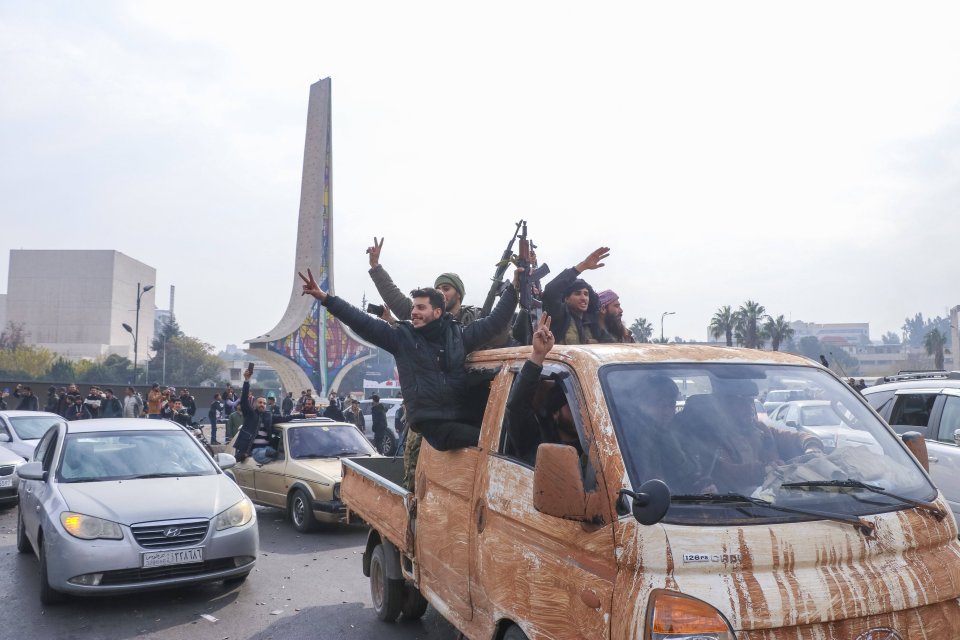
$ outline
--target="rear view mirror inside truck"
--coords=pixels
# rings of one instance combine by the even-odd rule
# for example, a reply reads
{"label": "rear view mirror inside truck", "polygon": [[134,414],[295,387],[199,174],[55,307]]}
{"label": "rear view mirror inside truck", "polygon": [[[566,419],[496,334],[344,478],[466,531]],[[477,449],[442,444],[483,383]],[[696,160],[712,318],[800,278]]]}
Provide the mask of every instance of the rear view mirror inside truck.
{"label": "rear view mirror inside truck", "polygon": [[567,445],[545,443],[538,447],[534,476],[533,497],[534,508],[541,513],[561,518],[600,524],[603,520],[602,502],[596,492],[587,493],[584,487],[580,458],[576,449]]}

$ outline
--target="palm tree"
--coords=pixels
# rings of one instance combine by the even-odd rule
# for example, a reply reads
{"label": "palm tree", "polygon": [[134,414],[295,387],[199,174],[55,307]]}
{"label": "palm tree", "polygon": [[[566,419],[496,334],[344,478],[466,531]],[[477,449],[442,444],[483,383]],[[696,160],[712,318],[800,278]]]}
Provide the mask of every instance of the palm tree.
{"label": "palm tree", "polygon": [[709,329],[712,336],[716,339],[723,335],[725,338],[727,346],[733,346],[733,334],[736,324],[736,314],[728,304],[719,308],[710,321]]}
{"label": "palm tree", "polygon": [[748,299],[737,311],[738,325],[740,341],[744,347],[757,349],[761,348],[766,337],[760,324],[761,320],[765,314],[765,308],[757,302]]}
{"label": "palm tree", "polygon": [[640,317],[635,320],[629,329],[637,343],[649,343],[653,332],[653,326],[646,318]]}
{"label": "palm tree", "polygon": [[764,331],[771,341],[771,347],[773,351],[778,351],[781,343],[792,338],[795,331],[784,318],[782,314],[775,318],[767,315],[764,327]]}
{"label": "palm tree", "polygon": [[940,332],[938,328],[934,328],[924,335],[923,343],[927,354],[934,356],[935,364],[935,368],[939,370],[944,370],[944,351],[946,343],[946,337]]}

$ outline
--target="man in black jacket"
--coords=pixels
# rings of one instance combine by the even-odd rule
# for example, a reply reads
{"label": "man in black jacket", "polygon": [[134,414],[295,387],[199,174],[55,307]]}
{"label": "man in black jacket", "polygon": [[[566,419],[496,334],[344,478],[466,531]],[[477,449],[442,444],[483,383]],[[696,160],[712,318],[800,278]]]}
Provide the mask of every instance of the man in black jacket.
{"label": "man in black jacket", "polygon": [[411,428],[422,435],[436,450],[443,451],[477,445],[479,437],[479,426],[467,423],[468,413],[465,406],[467,378],[464,366],[467,354],[489,341],[508,327],[516,304],[518,272],[514,273],[514,285],[506,290],[490,316],[475,321],[465,327],[444,311],[445,301],[441,293],[431,288],[418,289],[410,294],[414,301],[410,319],[393,325],[365,313],[339,298],[323,292],[308,269],[309,277],[299,274],[304,283],[303,293],[313,295],[333,315],[357,332],[359,336],[394,355]]}
{"label": "man in black jacket", "polygon": [[240,396],[239,404],[243,419],[243,423],[234,443],[237,459],[241,461],[251,454],[257,453],[253,456],[258,463],[263,464],[276,458],[278,451],[270,444],[273,434],[273,424],[285,422],[302,417],[302,414],[293,414],[286,416],[276,417],[267,409],[265,397],[258,397],[255,402],[251,404],[250,391],[250,378],[252,374],[250,368],[243,371],[244,381]]}
{"label": "man in black jacket", "polygon": [[17,410],[30,411],[39,411],[39,400],[33,393],[31,387],[18,384],[15,389],[13,395],[20,400],[16,408]]}
{"label": "man in black jacket", "polygon": [[102,400],[99,417],[104,418],[118,418],[123,416],[123,407],[119,399],[114,396],[112,389],[106,389],[104,397]]}

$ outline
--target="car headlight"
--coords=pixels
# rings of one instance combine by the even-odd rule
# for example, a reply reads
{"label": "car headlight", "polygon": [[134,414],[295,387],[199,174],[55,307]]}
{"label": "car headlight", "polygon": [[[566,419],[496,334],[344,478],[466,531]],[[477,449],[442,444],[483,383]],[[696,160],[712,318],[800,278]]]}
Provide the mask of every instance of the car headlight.
{"label": "car headlight", "polygon": [[655,590],[650,598],[647,616],[647,633],[645,637],[651,640],[735,640],[736,636],[723,614],[707,603],[679,593],[663,590]]}
{"label": "car headlight", "polygon": [[341,499],[340,494],[340,486],[341,486],[339,482],[338,482],[334,484],[333,493],[333,499],[335,500],[339,500]]}
{"label": "car headlight", "polygon": [[239,502],[217,515],[216,520],[216,531],[247,525],[254,517],[254,508],[253,503],[246,497]]}
{"label": "car headlight", "polygon": [[78,538],[87,540],[102,539],[123,539],[122,529],[118,523],[82,514],[71,512],[62,512],[60,516],[61,523],[66,531],[71,535]]}

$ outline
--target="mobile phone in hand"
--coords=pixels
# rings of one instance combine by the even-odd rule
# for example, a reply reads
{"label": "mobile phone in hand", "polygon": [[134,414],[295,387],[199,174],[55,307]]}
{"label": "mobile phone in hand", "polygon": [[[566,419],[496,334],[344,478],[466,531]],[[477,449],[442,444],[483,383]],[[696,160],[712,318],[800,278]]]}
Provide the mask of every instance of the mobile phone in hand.
{"label": "mobile phone in hand", "polygon": [[383,315],[385,309],[384,305],[368,304],[366,309],[367,313],[374,315],[379,317]]}
{"label": "mobile phone in hand", "polygon": [[254,370],[254,364],[253,362],[249,362],[247,368],[247,373],[251,376]]}

